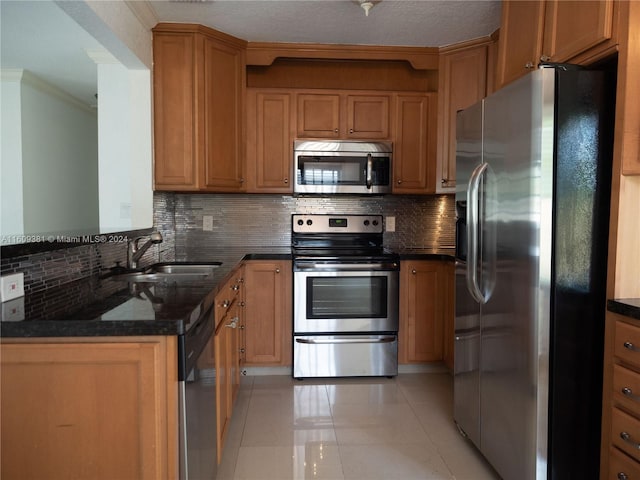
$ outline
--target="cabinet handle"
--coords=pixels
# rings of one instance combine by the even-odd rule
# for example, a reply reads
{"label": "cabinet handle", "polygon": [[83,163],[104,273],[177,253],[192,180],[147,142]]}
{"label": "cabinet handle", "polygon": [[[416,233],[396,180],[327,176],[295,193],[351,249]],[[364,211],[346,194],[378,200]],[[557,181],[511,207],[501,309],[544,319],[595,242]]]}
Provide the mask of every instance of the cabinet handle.
{"label": "cabinet handle", "polygon": [[244,348],[240,348],[239,351],[241,353],[245,353],[245,349]]}
{"label": "cabinet handle", "polygon": [[540,58],[541,61],[544,62],[549,62],[551,59],[551,57],[546,55],[542,55]]}
{"label": "cabinet handle", "polygon": [[640,348],[636,347],[633,343],[626,341],[628,342],[624,342],[623,346],[627,349],[634,352],[640,352]]}
{"label": "cabinet handle", "polygon": [[634,448],[640,450],[640,444],[636,443],[631,437],[631,436],[628,432],[622,431],[620,434],[620,438]]}
{"label": "cabinet handle", "polygon": [[228,308],[230,304],[230,301],[228,300],[224,300],[221,305],[224,308]]}
{"label": "cabinet handle", "polygon": [[412,269],[411,273],[415,275],[417,272],[415,269]]}
{"label": "cabinet handle", "polygon": [[231,289],[235,291],[238,291],[240,288],[240,286],[236,284],[232,286]]}
{"label": "cabinet handle", "polygon": [[287,184],[288,184],[288,178],[284,178],[284,183]]}
{"label": "cabinet handle", "polygon": [[241,330],[244,330],[245,329],[245,325],[240,325],[238,328]]}
{"label": "cabinet handle", "polygon": [[338,133],[339,131],[338,127],[337,129],[336,127],[334,130],[334,133]]}
{"label": "cabinet handle", "polygon": [[276,268],[275,273],[279,274],[280,273],[280,269],[278,268]]}
{"label": "cabinet handle", "polygon": [[245,302],[243,301],[241,301],[240,304],[241,307],[244,307],[245,306]]}
{"label": "cabinet handle", "polygon": [[633,394],[633,390],[629,387],[623,387],[621,390],[622,394],[628,398],[637,402],[639,402],[640,400],[640,396],[635,395]]}
{"label": "cabinet handle", "polygon": [[225,327],[230,328],[236,329],[237,327],[237,318],[234,318],[229,324],[225,325]]}
{"label": "cabinet handle", "polygon": [[629,477],[623,472],[619,472],[617,475],[617,479],[620,480],[628,480]]}
{"label": "cabinet handle", "polygon": [[240,184],[244,183],[245,179],[244,178],[240,178],[239,181],[239,183],[242,183]]}
{"label": "cabinet handle", "polygon": [[524,67],[527,69],[532,69],[534,68],[534,64],[531,62],[527,62]]}
{"label": "cabinet handle", "polygon": [[402,184],[402,180],[400,178],[398,181],[397,179],[397,184]]}
{"label": "cabinet handle", "polygon": [[350,134],[353,134],[354,130],[353,132],[353,128],[352,127],[349,131]]}

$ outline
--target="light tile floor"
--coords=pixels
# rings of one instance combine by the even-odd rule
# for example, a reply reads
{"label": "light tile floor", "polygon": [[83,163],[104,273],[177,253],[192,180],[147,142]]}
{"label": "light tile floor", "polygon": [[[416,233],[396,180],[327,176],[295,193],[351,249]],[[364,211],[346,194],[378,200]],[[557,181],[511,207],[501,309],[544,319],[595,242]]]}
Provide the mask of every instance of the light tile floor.
{"label": "light tile floor", "polygon": [[460,435],[452,419],[452,377],[447,373],[400,374],[394,379],[376,378],[307,380],[299,381],[286,376],[265,376],[243,377],[217,479],[222,480],[352,479],[363,480],[385,479],[472,480],[499,480],[498,476],[471,444]]}

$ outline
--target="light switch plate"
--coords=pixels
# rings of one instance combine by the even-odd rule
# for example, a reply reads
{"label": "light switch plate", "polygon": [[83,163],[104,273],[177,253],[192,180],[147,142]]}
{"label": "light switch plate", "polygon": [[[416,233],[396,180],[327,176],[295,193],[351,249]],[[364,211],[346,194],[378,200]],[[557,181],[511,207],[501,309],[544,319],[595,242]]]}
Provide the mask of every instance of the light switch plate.
{"label": "light switch plate", "polygon": [[385,220],[385,231],[388,232],[395,232],[395,216],[387,216]]}
{"label": "light switch plate", "polygon": [[4,302],[20,297],[24,296],[24,274],[20,272],[13,274],[7,275],[0,277],[0,291],[1,301]]}
{"label": "light switch plate", "polygon": [[204,215],[203,218],[203,231],[212,231],[213,229],[213,217],[209,215]]}

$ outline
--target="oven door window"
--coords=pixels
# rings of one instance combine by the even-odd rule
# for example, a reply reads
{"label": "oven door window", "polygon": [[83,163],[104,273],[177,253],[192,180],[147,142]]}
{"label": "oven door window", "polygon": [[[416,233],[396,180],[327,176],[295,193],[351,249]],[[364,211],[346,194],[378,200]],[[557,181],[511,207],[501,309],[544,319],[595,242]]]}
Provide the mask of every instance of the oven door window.
{"label": "oven door window", "polygon": [[339,319],[362,318],[387,318],[387,276],[316,277],[312,276],[307,278],[307,319]]}

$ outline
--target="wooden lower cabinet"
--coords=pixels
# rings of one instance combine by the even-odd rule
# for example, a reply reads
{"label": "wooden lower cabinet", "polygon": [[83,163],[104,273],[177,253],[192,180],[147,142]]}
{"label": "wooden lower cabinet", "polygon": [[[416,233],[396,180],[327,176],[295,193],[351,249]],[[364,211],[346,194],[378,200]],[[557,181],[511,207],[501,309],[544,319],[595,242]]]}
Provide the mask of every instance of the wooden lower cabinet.
{"label": "wooden lower cabinet", "polygon": [[[445,336],[452,342],[452,332],[445,335],[445,325],[450,329],[453,325],[452,319],[447,320],[447,315],[452,315],[453,309],[449,304],[452,300],[453,269],[450,262],[435,260],[409,260],[401,262],[400,285],[399,363],[406,364],[442,361],[444,357],[444,340]],[[447,348],[447,354],[452,356],[452,349]]]}
{"label": "wooden lower cabinet", "polygon": [[244,362],[244,336],[243,332],[244,322],[244,267],[240,266],[230,273],[227,281],[219,288],[214,301],[215,305],[214,310],[216,329],[212,339],[215,363],[216,381],[217,457],[217,462],[221,462],[225,441],[233,410],[233,405],[239,390],[241,373]]}
{"label": "wooden lower cabinet", "polygon": [[605,348],[603,387],[601,462],[600,479],[627,480],[640,479],[640,348],[640,321],[611,312],[607,312],[606,319]]}
{"label": "wooden lower cabinet", "polygon": [[84,478],[109,480],[118,479],[157,479],[178,478],[178,417],[177,345],[176,337],[144,337],[109,337],[13,340],[2,339],[0,371],[1,391],[0,405],[1,425],[0,450],[2,479],[57,479]]}
{"label": "wooden lower cabinet", "polygon": [[253,260],[245,263],[245,283],[246,287],[245,312],[246,365],[254,365],[287,366],[292,364],[291,354],[292,320],[292,271],[291,260],[275,260],[271,261]]}
{"label": "wooden lower cabinet", "polygon": [[214,345],[216,372],[216,399],[217,457],[217,463],[221,462],[224,445],[233,410],[232,379],[232,353],[234,332],[229,328],[225,322],[221,322],[218,327],[214,336]]}

